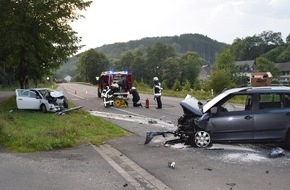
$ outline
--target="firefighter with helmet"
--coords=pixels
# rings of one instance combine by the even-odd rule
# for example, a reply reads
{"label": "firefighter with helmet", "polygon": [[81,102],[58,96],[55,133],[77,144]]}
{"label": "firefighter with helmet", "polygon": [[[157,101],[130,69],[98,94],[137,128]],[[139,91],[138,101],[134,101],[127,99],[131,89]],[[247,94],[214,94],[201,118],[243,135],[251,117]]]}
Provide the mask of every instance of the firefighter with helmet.
{"label": "firefighter with helmet", "polygon": [[161,86],[161,82],[160,84],[158,77],[154,77],[153,80],[154,83],[153,88],[154,100],[157,101],[157,105],[156,109],[162,109],[161,94],[161,93],[163,89]]}
{"label": "firefighter with helmet", "polygon": [[142,104],[140,103],[138,103],[140,99],[139,93],[138,92],[136,88],[137,87],[132,87],[129,92],[130,92],[131,95],[132,93],[133,100],[132,98],[133,104],[133,106],[136,107],[142,107]]}
{"label": "firefighter with helmet", "polygon": [[118,84],[115,83],[110,86],[108,86],[103,90],[102,94],[103,92],[103,102],[105,107],[113,106],[114,100],[114,92],[116,92],[117,91],[119,87]]}

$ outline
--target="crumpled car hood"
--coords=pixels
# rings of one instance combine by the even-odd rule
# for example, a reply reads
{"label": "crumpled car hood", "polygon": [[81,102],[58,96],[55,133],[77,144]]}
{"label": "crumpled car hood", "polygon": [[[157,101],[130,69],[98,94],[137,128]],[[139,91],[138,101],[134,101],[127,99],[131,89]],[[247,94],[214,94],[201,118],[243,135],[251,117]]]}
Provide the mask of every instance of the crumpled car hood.
{"label": "crumpled car hood", "polygon": [[201,110],[202,103],[200,101],[193,97],[189,95],[187,95],[184,100],[181,101],[180,104],[182,108],[193,113],[195,115],[199,117],[203,115],[202,111]]}
{"label": "crumpled car hood", "polygon": [[55,98],[63,97],[65,95],[61,92],[55,91],[51,91],[53,92],[50,92],[50,95]]}

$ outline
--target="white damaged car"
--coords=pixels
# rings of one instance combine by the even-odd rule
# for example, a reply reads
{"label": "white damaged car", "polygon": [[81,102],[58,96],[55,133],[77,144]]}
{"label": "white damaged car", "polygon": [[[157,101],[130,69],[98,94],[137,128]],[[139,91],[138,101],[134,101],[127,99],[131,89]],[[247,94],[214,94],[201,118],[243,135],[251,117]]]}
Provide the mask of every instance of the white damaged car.
{"label": "white damaged car", "polygon": [[40,110],[45,113],[46,112],[55,112],[62,111],[63,109],[68,107],[67,104],[66,99],[63,93],[47,88],[35,88],[31,89],[17,89],[15,90],[16,94],[16,100],[17,108],[19,109]]}

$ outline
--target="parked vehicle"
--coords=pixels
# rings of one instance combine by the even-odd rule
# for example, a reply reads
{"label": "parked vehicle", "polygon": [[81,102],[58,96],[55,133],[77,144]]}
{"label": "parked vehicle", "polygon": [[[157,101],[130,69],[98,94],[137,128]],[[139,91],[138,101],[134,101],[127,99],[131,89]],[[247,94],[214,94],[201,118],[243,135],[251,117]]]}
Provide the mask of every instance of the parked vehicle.
{"label": "parked vehicle", "polygon": [[45,88],[36,88],[32,89],[17,89],[15,90],[16,94],[16,98],[17,108],[19,109],[40,110],[43,112],[55,112],[62,111],[63,109],[68,107],[66,100],[62,92],[55,91],[51,89]]}
{"label": "parked vehicle", "polygon": [[133,79],[132,74],[127,71],[105,71],[104,73],[103,71],[98,79],[98,97],[104,97],[104,91],[106,91],[107,87],[113,86],[111,85],[113,84],[117,84],[118,86],[118,90],[114,92],[113,96],[118,96],[127,97],[129,94],[129,90],[132,88],[133,84]]}
{"label": "parked vehicle", "polygon": [[[145,144],[149,143],[154,136],[163,135],[167,133],[171,133],[179,137],[181,140],[198,147],[205,147],[209,146],[213,143],[284,143],[290,148],[290,87],[275,86],[269,86],[265,87],[249,87],[237,88],[226,90],[203,105],[200,101],[192,97],[185,98],[180,104],[183,109],[184,113],[178,120],[177,130],[172,132],[147,132],[146,140]],[[237,101],[243,104],[232,104]]]}

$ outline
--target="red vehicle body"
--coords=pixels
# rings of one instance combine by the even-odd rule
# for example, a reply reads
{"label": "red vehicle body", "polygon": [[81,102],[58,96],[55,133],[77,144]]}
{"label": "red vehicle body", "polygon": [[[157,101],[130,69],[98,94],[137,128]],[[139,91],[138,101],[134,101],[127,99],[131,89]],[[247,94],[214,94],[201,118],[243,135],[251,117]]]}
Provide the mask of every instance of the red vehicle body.
{"label": "red vehicle body", "polygon": [[102,93],[104,89],[108,86],[110,86],[113,84],[118,84],[119,87],[118,92],[116,92],[115,91],[114,96],[120,96],[127,97],[129,93],[129,90],[132,88],[133,84],[133,79],[132,74],[126,71],[114,71],[116,72],[110,71],[104,71],[106,72],[102,72],[100,78],[99,76],[98,85],[98,97],[102,97]]}

